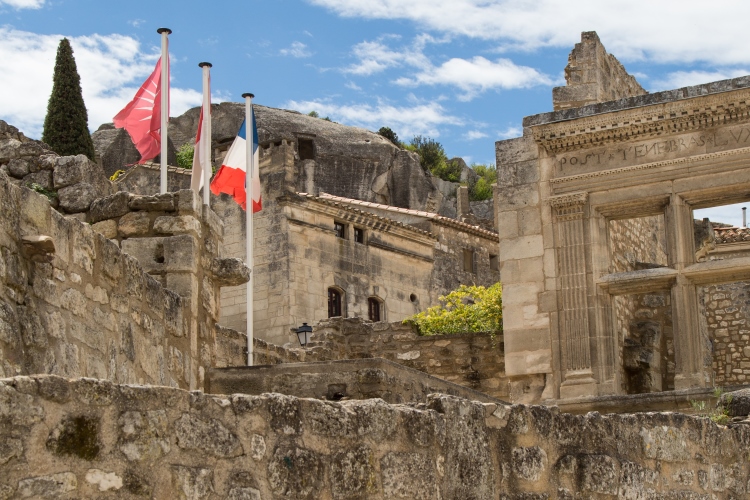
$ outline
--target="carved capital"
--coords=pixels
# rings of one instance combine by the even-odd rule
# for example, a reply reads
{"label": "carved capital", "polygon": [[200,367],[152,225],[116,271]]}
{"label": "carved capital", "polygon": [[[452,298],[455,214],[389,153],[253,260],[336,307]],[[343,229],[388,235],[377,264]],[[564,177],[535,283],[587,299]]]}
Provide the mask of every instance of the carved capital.
{"label": "carved capital", "polygon": [[583,216],[583,210],[588,198],[588,192],[578,192],[549,197],[548,201],[550,205],[554,210],[559,220],[567,220],[579,218]]}

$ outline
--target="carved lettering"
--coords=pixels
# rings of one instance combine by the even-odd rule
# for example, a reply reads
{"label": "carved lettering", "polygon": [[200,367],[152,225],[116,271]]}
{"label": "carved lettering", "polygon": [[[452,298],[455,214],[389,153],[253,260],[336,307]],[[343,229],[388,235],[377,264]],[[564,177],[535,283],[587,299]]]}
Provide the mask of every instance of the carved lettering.
{"label": "carved lettering", "polygon": [[720,135],[715,132],[708,134],[698,134],[656,141],[645,142],[631,146],[626,146],[615,149],[603,150],[559,158],[559,166],[561,170],[566,166],[584,167],[589,165],[604,166],[609,162],[636,160],[643,158],[643,161],[655,160],[668,154],[677,154],[693,150],[697,153],[706,146],[721,147],[731,144],[750,144],[750,127],[743,127],[738,129],[730,129]]}

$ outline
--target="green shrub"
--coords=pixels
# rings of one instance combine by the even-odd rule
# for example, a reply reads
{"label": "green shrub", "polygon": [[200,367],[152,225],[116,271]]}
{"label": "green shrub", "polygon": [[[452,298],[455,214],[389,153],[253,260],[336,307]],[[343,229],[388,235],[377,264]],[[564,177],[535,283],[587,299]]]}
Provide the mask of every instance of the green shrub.
{"label": "green shrub", "polygon": [[179,148],[176,153],[176,158],[177,166],[184,169],[192,169],[195,149],[193,144],[186,143]]}
{"label": "green shrub", "polygon": [[431,307],[427,310],[405,319],[403,323],[415,325],[420,335],[457,334],[475,332],[487,332],[494,335],[502,331],[502,286],[499,282],[489,287],[463,285],[446,295],[439,298],[441,305]]}
{"label": "green shrub", "polygon": [[392,143],[398,147],[402,147],[402,146],[397,135],[393,130],[388,127],[382,127],[378,130],[378,134],[392,142]]}

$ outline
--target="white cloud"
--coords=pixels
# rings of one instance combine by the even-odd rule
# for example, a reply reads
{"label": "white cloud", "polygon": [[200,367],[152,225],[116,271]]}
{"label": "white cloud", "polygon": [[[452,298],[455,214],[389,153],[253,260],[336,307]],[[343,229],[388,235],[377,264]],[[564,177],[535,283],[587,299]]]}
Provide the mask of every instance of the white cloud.
{"label": "white cloud", "polygon": [[750,71],[743,69],[728,69],[723,71],[702,71],[698,70],[692,71],[678,71],[667,74],[664,78],[651,82],[649,90],[653,92],[668,89],[674,89],[727,79],[748,75]]}
{"label": "white cloud", "polygon": [[348,81],[345,83],[345,87],[351,89],[351,90],[360,91],[362,90],[362,88],[354,83],[355,82]]}
{"label": "white cloud", "polygon": [[7,5],[16,9],[37,9],[41,8],[44,4],[46,0],[0,0],[0,5]]}
{"label": "white cloud", "polygon": [[557,82],[533,68],[517,65],[508,59],[499,59],[492,61],[480,56],[476,56],[470,59],[452,58],[436,66],[425,53],[426,44],[446,43],[447,39],[437,39],[425,34],[415,37],[411,45],[394,49],[388,46],[385,42],[396,37],[389,35],[382,37],[375,41],[365,41],[354,46],[353,54],[359,62],[344,68],[343,72],[359,76],[367,76],[384,71],[390,68],[408,68],[416,73],[398,78],[393,82],[400,86],[445,85],[456,87],[464,92],[458,96],[460,100],[468,101],[480,93],[490,89],[501,88],[505,89],[530,87],[536,85],[551,85]]}
{"label": "white cloud", "polygon": [[138,28],[146,22],[146,20],[145,19],[137,18],[138,19],[134,19],[127,21],[129,22],[127,23],[136,28]]}
{"label": "white cloud", "polygon": [[521,136],[523,132],[522,128],[519,126],[510,126],[503,131],[497,131],[497,139],[503,139],[516,138]]}
{"label": "white cloud", "polygon": [[415,38],[411,45],[396,49],[391,49],[385,42],[392,39],[397,40],[401,37],[394,35],[385,35],[374,41],[365,41],[354,46],[353,55],[360,61],[344,69],[344,72],[362,76],[368,76],[393,67],[404,67],[429,68],[432,64],[424,54],[424,50],[427,43],[438,43],[442,42],[427,35],[420,35]]}
{"label": "white cloud", "polygon": [[305,113],[314,110],[318,112],[320,116],[329,116],[332,120],[349,125],[362,127],[371,130],[377,130],[381,127],[387,126],[394,130],[401,138],[410,138],[415,135],[423,135],[435,138],[440,135],[439,127],[445,125],[462,125],[462,120],[452,116],[437,102],[424,103],[401,107],[381,102],[375,105],[367,104],[339,104],[325,100],[313,101],[288,101],[284,107],[298,110]]}
{"label": "white cloud", "polygon": [[[750,62],[750,56],[741,29],[733,29],[728,17],[737,20],[750,18],[750,2],[716,0],[709,7],[703,0],[683,0],[679,2],[644,0],[631,0],[626,4],[596,0],[543,0],[529,1],[507,0],[394,0],[307,0],[313,4],[325,7],[343,16],[377,19],[404,19],[416,23],[420,28],[437,32],[495,41],[503,48],[534,49],[547,46],[567,48],[578,42],[582,31],[597,30],[609,52],[625,60],[644,59],[660,62],[686,62],[705,61],[715,64],[738,64]],[[711,36],[697,36],[709,32]]]}
{"label": "white cloud", "polygon": [[412,78],[403,77],[396,80],[397,84],[407,86],[424,85],[452,85],[464,91],[459,100],[469,100],[481,92],[495,88],[501,88],[505,89],[530,87],[536,85],[551,85],[555,82],[547,76],[530,67],[516,65],[508,59],[499,59],[494,62],[480,56],[476,56],[471,59],[452,58],[439,66],[429,68],[417,74]]}
{"label": "white cloud", "polygon": [[472,130],[467,132],[463,135],[464,139],[469,140],[474,140],[488,137],[489,136],[485,133],[481,131],[477,130]]}
{"label": "white cloud", "polygon": [[282,49],[279,51],[281,55],[294,57],[297,58],[303,58],[310,57],[312,54],[308,49],[306,44],[298,41],[294,41],[289,48]]}
{"label": "white cloud", "polygon": [[[102,123],[111,122],[114,115],[131,100],[139,86],[153,70],[158,54],[142,51],[139,42],[132,37],[121,35],[95,35],[79,37],[69,37],[80,77],[84,100],[87,106],[90,129],[95,130]],[[57,48],[62,35],[42,35],[0,27],[0,59],[5,64],[0,76],[0,118],[17,127],[27,135],[34,138],[40,138],[48,100],[52,89],[52,78]],[[171,87],[171,115],[176,116],[201,102],[199,91]]]}

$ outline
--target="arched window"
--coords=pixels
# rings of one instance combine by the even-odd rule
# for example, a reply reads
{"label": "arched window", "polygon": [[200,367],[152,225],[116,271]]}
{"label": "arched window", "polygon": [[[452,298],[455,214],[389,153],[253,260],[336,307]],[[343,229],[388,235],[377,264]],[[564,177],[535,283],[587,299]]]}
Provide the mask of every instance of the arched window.
{"label": "arched window", "polygon": [[332,317],[343,316],[342,309],[342,293],[338,289],[334,288],[328,288],[328,318]]}
{"label": "arched window", "polygon": [[370,321],[377,322],[384,320],[384,309],[382,300],[376,297],[369,297],[368,300],[368,316]]}

